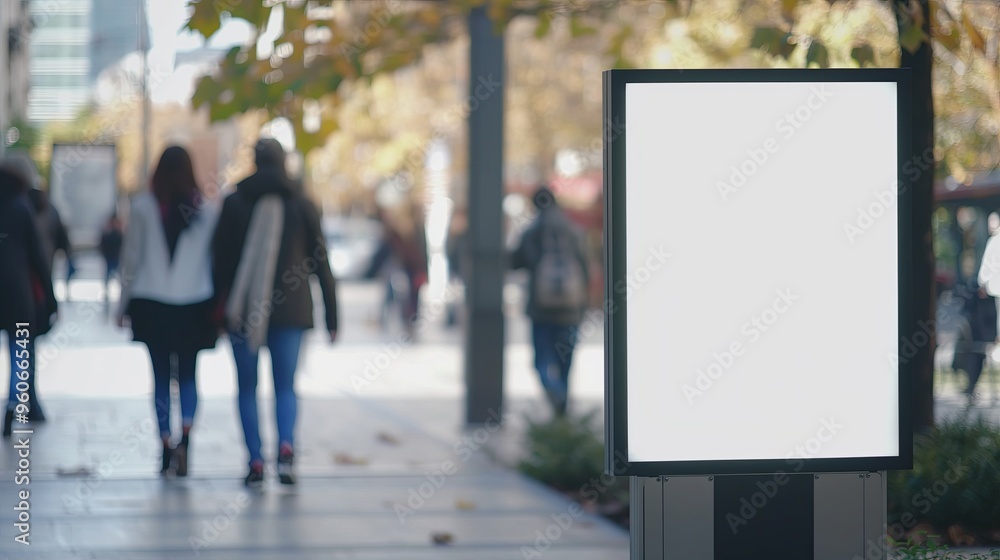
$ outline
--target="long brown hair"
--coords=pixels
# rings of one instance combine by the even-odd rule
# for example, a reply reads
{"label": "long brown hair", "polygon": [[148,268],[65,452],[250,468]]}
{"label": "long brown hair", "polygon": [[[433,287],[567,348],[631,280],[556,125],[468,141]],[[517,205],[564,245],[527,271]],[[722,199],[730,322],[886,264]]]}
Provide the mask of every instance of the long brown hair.
{"label": "long brown hair", "polygon": [[195,178],[191,159],[187,151],[179,146],[171,146],[165,149],[151,179],[151,190],[156,199],[162,204],[174,203],[180,201],[190,201],[200,194],[200,190]]}

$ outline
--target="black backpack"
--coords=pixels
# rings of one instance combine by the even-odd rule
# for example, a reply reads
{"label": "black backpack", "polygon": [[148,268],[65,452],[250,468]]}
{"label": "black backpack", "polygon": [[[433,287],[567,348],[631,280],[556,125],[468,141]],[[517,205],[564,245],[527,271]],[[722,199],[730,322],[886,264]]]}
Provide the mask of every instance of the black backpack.
{"label": "black backpack", "polygon": [[551,224],[542,227],[539,233],[541,254],[534,271],[533,301],[536,308],[548,310],[572,310],[584,307],[588,299],[588,288],[586,284],[586,276],[576,250],[577,239],[572,229],[564,224]]}

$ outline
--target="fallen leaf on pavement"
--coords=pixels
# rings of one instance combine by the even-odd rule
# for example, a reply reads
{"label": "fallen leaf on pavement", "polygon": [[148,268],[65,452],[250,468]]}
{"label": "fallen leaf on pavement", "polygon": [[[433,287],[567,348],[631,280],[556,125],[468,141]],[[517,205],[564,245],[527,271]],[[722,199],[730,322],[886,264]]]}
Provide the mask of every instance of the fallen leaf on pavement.
{"label": "fallen leaf on pavement", "polygon": [[81,466],[74,469],[65,469],[61,467],[57,467],[57,476],[66,477],[83,477],[90,476],[93,471],[86,467]]}
{"label": "fallen leaf on pavement", "polygon": [[454,539],[453,535],[449,533],[432,533],[432,542],[437,545],[447,545],[452,543]]}
{"label": "fallen leaf on pavement", "polygon": [[334,453],[334,462],[338,465],[368,465],[368,460],[362,457],[355,457],[345,453]]}
{"label": "fallen leaf on pavement", "polygon": [[401,443],[400,440],[391,434],[386,432],[378,432],[377,437],[378,441],[391,445],[398,445]]}

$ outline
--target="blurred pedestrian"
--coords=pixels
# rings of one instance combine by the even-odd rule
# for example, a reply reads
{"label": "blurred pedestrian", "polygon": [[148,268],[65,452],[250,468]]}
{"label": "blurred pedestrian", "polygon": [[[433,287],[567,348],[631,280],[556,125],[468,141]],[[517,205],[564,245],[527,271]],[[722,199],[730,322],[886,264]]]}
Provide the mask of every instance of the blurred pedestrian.
{"label": "blurred pedestrian", "polygon": [[[11,157],[10,161],[29,182],[28,198],[34,211],[35,222],[49,269],[50,277],[46,280],[51,283],[53,267],[56,253],[61,250],[68,263],[71,253],[67,231],[55,207],[51,205],[47,194],[39,189],[37,169],[34,163],[26,154],[18,153]],[[35,422],[44,422],[46,418],[37,395],[37,372],[33,372],[35,376],[27,391],[31,409],[28,419]],[[40,337],[47,333],[52,325],[48,325],[36,334]]]}
{"label": "blurred pedestrian", "polygon": [[7,333],[11,367],[8,399],[4,417],[3,436],[10,437],[17,405],[23,403],[29,406],[28,391],[34,384],[36,356],[34,349],[35,338],[51,329],[57,310],[57,303],[52,286],[51,273],[42,239],[36,226],[34,213],[26,194],[30,187],[30,179],[15,165],[8,161],[0,163],[0,272],[0,329]]}
{"label": "blurred pedestrian", "polygon": [[558,205],[551,190],[544,185],[534,193],[533,202],[539,213],[523,234],[519,244],[512,256],[512,269],[528,269],[530,279],[526,311],[532,322],[532,335],[535,357],[535,366],[548,399],[555,413],[560,416],[566,414],[569,391],[569,376],[573,353],[577,342],[577,332],[588,304],[588,265],[586,244],[583,235]]}
{"label": "blurred pedestrian", "polygon": [[[135,340],[146,344],[151,360],[154,384],[154,404],[162,445],[160,472],[165,475],[171,472],[180,477],[186,476],[190,459],[190,436],[197,408],[196,362],[198,351],[214,347],[218,338],[218,326],[211,320],[214,307],[210,247],[218,216],[217,205],[203,204],[190,157],[185,149],[174,145],[164,151],[152,176],[150,189],[134,195],[122,249],[121,276],[122,289],[117,321],[123,327],[127,316]],[[176,376],[180,401],[182,424],[180,441],[172,447],[171,415],[171,376]]]}
{"label": "blurred pedestrian", "polygon": [[997,338],[997,308],[996,299],[986,291],[976,274],[974,258],[967,255],[962,260],[964,280],[956,285],[955,294],[962,302],[961,320],[953,361],[953,369],[966,371],[968,382],[965,392],[970,404],[975,401],[975,389],[987,358]]}
{"label": "blurred pedestrian", "polygon": [[[391,301],[401,299],[400,292],[406,297],[401,302],[401,318],[409,340],[413,340],[415,335],[414,327],[419,314],[419,293],[428,280],[428,260],[425,230],[422,215],[418,206],[408,203],[383,214],[384,232],[380,247],[373,258],[367,276],[374,276],[380,269],[387,280],[386,307]],[[402,286],[398,286],[397,278],[403,278]]]}
{"label": "blurred pedestrian", "polygon": [[[459,208],[454,212],[450,221],[448,236],[446,242],[446,252],[448,263],[449,281],[449,293],[455,293],[464,287],[464,269],[468,256],[469,249],[468,242],[468,217],[466,208]],[[446,326],[455,327],[459,321],[459,314],[462,307],[460,299],[454,298],[446,301]]]}
{"label": "blurred pedestrian", "polygon": [[[990,236],[987,240],[977,277],[979,293],[974,304],[969,303],[963,307],[963,314],[970,323],[976,325],[976,335],[988,345],[988,350],[992,350],[998,336],[998,318],[997,303],[1000,296],[1000,215],[992,213],[988,216],[987,223]],[[971,405],[977,399],[975,390],[984,365],[975,357],[967,357],[969,382],[965,391]]]}
{"label": "blurred pedestrian", "polygon": [[56,208],[52,205],[47,193],[37,188],[30,189],[28,194],[36,213],[36,222],[43,240],[50,268],[54,267],[55,257],[58,252],[62,252],[64,258],[68,264],[72,259],[72,252],[68,232]]}
{"label": "blurred pedestrian", "polygon": [[225,200],[213,243],[215,287],[220,295],[237,370],[239,411],[249,457],[249,471],[244,481],[247,486],[258,489],[263,483],[264,467],[257,406],[258,359],[260,346],[267,346],[271,358],[278,437],[277,470],[281,484],[293,484],[294,434],[297,412],[294,379],[304,332],[314,326],[310,276],[318,279],[325,305],[325,319],[330,341],[336,340],[338,324],[335,286],[317,208],[290,180],[285,169],[285,151],[276,140],[264,138],[255,145],[256,172],[242,181]]}
{"label": "blurred pedestrian", "polygon": [[114,277],[118,270],[120,262],[120,255],[124,237],[120,217],[115,213],[109,217],[104,226],[102,231],[99,245],[100,251],[105,262],[104,295],[106,304],[110,299],[109,294],[109,288],[110,280]]}
{"label": "blurred pedestrian", "polygon": [[[399,294],[405,295],[408,282],[401,264],[395,254],[389,240],[393,226],[388,210],[384,208],[378,208],[378,219],[382,227],[382,236],[365,272],[362,276],[366,279],[372,279],[380,277],[384,286],[384,291],[379,318],[380,327],[385,331],[389,328],[394,308],[400,298]],[[403,312],[401,307],[400,316]]]}

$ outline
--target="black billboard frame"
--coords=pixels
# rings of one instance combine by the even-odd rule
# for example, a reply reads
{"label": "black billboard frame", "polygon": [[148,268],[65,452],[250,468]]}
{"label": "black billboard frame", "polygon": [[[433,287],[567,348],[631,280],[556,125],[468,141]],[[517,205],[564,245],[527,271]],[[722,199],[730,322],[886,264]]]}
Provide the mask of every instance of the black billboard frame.
{"label": "black billboard frame", "polygon": [[843,82],[891,82],[896,84],[897,118],[897,210],[898,356],[903,356],[902,347],[908,335],[918,331],[916,306],[911,278],[916,247],[912,239],[912,182],[903,169],[913,158],[911,143],[912,97],[910,70],[906,68],[870,68],[866,69],[699,69],[695,70],[649,69],[608,70],[603,72],[604,213],[605,367],[605,472],[615,476],[701,475],[847,472],[911,469],[913,461],[912,378],[916,370],[911,360],[898,360],[899,455],[895,456],[824,458],[631,462],[628,457],[626,294],[613,289],[627,277],[625,213],[626,187],[625,89],[629,83],[790,83]]}

